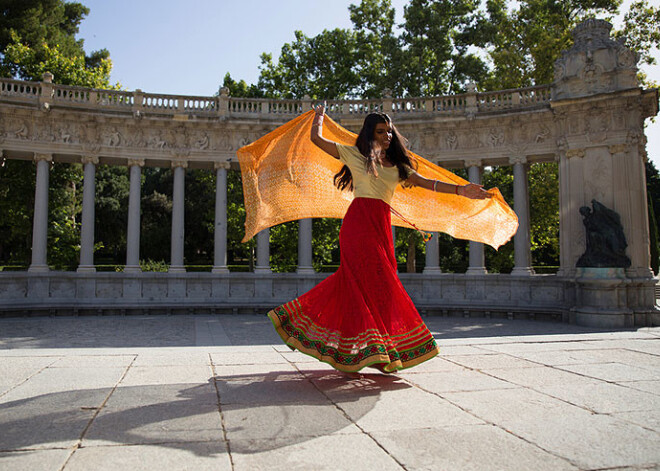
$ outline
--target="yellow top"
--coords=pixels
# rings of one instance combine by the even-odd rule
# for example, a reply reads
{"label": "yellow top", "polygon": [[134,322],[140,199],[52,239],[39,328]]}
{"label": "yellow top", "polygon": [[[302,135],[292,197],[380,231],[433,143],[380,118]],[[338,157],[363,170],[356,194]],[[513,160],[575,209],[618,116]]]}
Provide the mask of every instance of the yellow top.
{"label": "yellow top", "polygon": [[[399,172],[396,166],[389,167],[377,166],[378,177],[367,173],[365,165],[366,159],[360,152],[356,146],[352,146],[340,144],[336,144],[339,155],[339,160],[348,166],[352,174],[354,190],[353,192],[355,197],[359,197],[379,199],[389,204],[399,181]],[[412,173],[412,169],[409,169],[408,176]]]}

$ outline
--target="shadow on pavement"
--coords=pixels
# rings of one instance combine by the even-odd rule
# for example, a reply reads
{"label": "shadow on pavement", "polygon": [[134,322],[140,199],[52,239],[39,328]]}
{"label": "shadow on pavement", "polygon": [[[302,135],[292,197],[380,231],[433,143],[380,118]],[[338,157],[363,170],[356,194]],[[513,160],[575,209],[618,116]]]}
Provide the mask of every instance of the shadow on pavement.
{"label": "shadow on pavement", "polygon": [[74,446],[82,437],[82,446],[141,444],[181,449],[207,456],[210,448],[200,446],[200,442],[224,443],[229,438],[232,451],[256,453],[306,441],[316,437],[333,434],[354,426],[336,405],[352,403],[351,419],[355,420],[372,410],[383,392],[410,388],[396,376],[364,375],[359,379],[351,380],[336,372],[321,370],[300,372],[276,371],[264,374],[231,375],[211,377],[205,384],[169,384],[74,390],[39,395],[0,403],[0,451]]}

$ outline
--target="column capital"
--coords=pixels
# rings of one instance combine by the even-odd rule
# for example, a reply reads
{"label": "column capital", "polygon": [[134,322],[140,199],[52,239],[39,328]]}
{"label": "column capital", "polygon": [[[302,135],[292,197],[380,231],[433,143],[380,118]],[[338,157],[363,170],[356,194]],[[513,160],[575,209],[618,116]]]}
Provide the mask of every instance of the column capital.
{"label": "column capital", "polygon": [[44,161],[51,162],[53,161],[52,154],[46,153],[34,153],[34,155],[33,160],[37,162],[42,160]]}
{"label": "column capital", "polygon": [[127,159],[127,166],[129,167],[136,166],[140,167],[144,167],[145,163],[145,159],[141,158],[131,158]]}
{"label": "column capital", "polygon": [[189,161],[180,159],[178,160],[172,160],[171,163],[171,167],[174,168],[180,167],[185,169],[188,168],[188,162]]}
{"label": "column capital", "polygon": [[222,169],[226,169],[226,170],[230,169],[230,162],[226,161],[219,161],[214,162],[214,168],[215,170]]}
{"label": "column capital", "polygon": [[625,153],[628,147],[626,144],[617,144],[613,145],[609,145],[609,151],[612,155]]}
{"label": "column capital", "polygon": [[482,159],[476,158],[474,159],[468,159],[464,160],[464,164],[466,168],[473,167],[481,167],[482,165]]}
{"label": "column capital", "polygon": [[99,161],[99,157],[96,155],[85,155],[81,156],[81,163],[84,164],[91,163],[95,165],[98,165]]}
{"label": "column capital", "polygon": [[523,164],[523,165],[527,163],[527,157],[523,155],[519,155],[517,156],[510,156],[508,160],[510,164],[514,165],[519,164]]}
{"label": "column capital", "polygon": [[581,158],[585,157],[585,149],[568,149],[566,152],[566,156],[568,159],[576,157]]}

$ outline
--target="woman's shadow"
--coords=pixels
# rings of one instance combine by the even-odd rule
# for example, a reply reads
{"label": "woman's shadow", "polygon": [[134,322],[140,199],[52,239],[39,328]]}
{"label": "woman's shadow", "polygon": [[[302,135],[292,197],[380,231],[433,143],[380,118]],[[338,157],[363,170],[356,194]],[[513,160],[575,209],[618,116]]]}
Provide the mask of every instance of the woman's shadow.
{"label": "woman's shadow", "polygon": [[146,385],[64,391],[13,400],[11,392],[0,405],[0,450],[5,451],[61,447],[127,444],[142,444],[183,449],[202,455],[214,454],[213,448],[198,444],[212,442],[220,444],[219,453],[226,448],[226,440],[231,441],[231,451],[254,453],[273,449],[336,433],[359,431],[354,423],[374,408],[382,393],[411,387],[395,376],[365,374],[357,379],[350,379],[340,373],[328,370],[312,370],[300,373],[291,371],[275,371],[264,374],[221,375],[209,378],[207,383],[193,385],[184,384]]}

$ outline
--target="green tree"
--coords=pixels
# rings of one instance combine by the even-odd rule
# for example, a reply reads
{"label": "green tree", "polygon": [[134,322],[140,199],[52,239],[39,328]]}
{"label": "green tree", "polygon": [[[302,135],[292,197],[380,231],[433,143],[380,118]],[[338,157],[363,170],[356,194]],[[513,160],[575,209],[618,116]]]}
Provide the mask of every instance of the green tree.
{"label": "green tree", "polygon": [[124,264],[126,255],[126,240],[127,212],[129,189],[128,169],[122,166],[104,165],[98,165],[96,172],[95,226],[95,239],[97,248],[95,256],[95,264]]}

